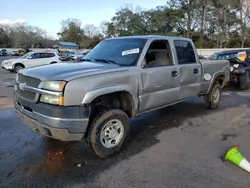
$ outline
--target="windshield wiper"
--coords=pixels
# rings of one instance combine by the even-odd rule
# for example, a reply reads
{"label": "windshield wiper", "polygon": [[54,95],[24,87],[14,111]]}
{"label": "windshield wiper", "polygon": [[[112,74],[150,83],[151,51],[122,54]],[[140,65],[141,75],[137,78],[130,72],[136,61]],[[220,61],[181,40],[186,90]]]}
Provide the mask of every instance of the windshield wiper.
{"label": "windshield wiper", "polygon": [[105,62],[111,64],[112,64],[121,65],[112,60],[100,59],[94,59],[94,61],[100,61]]}

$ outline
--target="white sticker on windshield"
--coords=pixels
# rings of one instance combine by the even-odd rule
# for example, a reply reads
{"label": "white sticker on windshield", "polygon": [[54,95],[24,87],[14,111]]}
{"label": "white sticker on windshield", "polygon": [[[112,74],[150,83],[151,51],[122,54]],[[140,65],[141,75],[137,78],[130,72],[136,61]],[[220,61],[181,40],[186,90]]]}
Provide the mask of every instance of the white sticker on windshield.
{"label": "white sticker on windshield", "polygon": [[139,53],[139,48],[137,48],[128,50],[122,52],[122,56],[126,55]]}

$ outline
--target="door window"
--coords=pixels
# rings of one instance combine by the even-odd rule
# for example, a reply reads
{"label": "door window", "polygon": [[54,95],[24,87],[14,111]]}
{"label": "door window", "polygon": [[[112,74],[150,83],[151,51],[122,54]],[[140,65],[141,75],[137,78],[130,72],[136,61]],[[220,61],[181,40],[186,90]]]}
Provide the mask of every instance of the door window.
{"label": "door window", "polygon": [[41,58],[50,58],[55,56],[55,54],[51,53],[40,53]]}
{"label": "door window", "polygon": [[40,57],[40,53],[35,53],[31,55],[31,59],[39,59]]}
{"label": "door window", "polygon": [[174,43],[176,51],[178,62],[179,65],[186,64],[191,64],[196,63],[196,58],[193,46],[192,46],[191,42],[183,40],[174,40]]}
{"label": "door window", "polygon": [[154,40],[149,47],[147,52],[145,56],[145,62],[143,67],[145,68],[160,67],[165,66],[169,66],[174,65],[172,55],[170,50],[170,46],[168,41],[164,40]]}

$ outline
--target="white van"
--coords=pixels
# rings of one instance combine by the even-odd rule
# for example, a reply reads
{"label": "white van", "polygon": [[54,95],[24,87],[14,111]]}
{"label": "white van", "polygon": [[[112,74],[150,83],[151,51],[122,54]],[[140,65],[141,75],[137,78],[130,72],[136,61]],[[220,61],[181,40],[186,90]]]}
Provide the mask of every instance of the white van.
{"label": "white van", "polygon": [[20,69],[25,68],[33,67],[38,66],[50,64],[61,62],[60,57],[57,53],[51,52],[30,52],[17,59],[12,59],[3,61],[1,65],[3,69],[5,69],[11,71],[18,72]]}

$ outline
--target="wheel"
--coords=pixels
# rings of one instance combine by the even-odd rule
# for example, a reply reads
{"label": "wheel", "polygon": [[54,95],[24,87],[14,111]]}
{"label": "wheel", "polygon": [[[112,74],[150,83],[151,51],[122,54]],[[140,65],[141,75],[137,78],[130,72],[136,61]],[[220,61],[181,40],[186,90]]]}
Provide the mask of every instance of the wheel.
{"label": "wheel", "polygon": [[16,73],[21,69],[24,67],[20,65],[15,65],[14,70],[15,74]]}
{"label": "wheel", "polygon": [[221,88],[220,84],[215,84],[210,92],[206,95],[205,94],[204,100],[205,98],[205,103],[208,108],[213,109],[217,108],[219,105],[221,94]]}
{"label": "wheel", "polygon": [[241,90],[246,89],[249,87],[250,83],[250,78],[249,71],[246,71],[245,74],[241,74],[239,77],[239,85],[240,89],[243,89]]}
{"label": "wheel", "polygon": [[113,109],[115,110],[110,110],[101,112],[93,121],[90,126],[89,130],[87,133],[86,142],[87,140],[87,145],[92,152],[96,155],[102,158],[105,158],[113,155],[120,151],[121,148],[129,132],[130,128],[130,123],[129,118],[126,113],[118,109]]}
{"label": "wheel", "polygon": [[54,64],[58,62],[52,62],[49,64]]}

